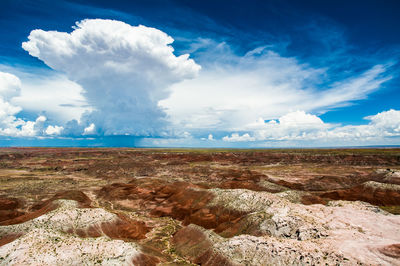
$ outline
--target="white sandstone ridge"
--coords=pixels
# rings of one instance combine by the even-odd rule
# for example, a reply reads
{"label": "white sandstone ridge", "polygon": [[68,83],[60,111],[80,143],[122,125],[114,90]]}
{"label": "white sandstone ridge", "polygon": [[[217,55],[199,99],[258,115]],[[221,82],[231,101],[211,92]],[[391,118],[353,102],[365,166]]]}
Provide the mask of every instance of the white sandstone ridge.
{"label": "white sandstone ridge", "polygon": [[70,200],[58,200],[54,202],[60,205],[58,208],[48,213],[36,218],[20,224],[4,226],[0,226],[0,237],[8,235],[18,234],[22,234],[22,236],[11,242],[0,247],[0,265],[91,265],[95,264],[110,265],[122,265],[131,264],[132,259],[140,254],[140,249],[137,244],[120,240],[114,240],[106,236],[94,238],[82,238],[72,234],[66,233],[68,229],[72,228],[79,229],[86,229],[93,225],[105,222],[111,222],[116,220],[118,216],[99,208],[78,208],[78,202]]}
{"label": "white sandstone ridge", "polygon": [[210,204],[214,206],[220,205],[232,210],[249,212],[243,227],[252,229],[253,235],[243,234],[227,239],[223,239],[218,236],[213,237],[214,243],[214,249],[234,263],[241,265],[263,265],[267,260],[272,265],[279,265],[326,264],[353,265],[359,263],[370,265],[400,265],[399,254],[391,251],[393,247],[397,250],[400,246],[400,216],[388,213],[374,206],[364,202],[332,201],[326,206],[320,204],[310,205],[299,204],[289,201],[293,195],[286,192],[274,194],[266,192],[259,192],[242,189],[211,189],[215,197]]}

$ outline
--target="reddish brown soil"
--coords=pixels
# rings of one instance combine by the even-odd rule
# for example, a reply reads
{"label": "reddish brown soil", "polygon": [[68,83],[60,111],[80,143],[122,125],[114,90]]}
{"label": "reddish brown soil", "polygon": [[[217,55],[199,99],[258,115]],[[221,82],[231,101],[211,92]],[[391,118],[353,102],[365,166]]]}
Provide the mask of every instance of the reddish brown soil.
{"label": "reddish brown soil", "polygon": [[15,209],[19,207],[21,205],[20,200],[19,200],[15,198],[7,198],[1,197],[0,200],[0,210],[6,210]]}
{"label": "reddish brown soil", "polygon": [[316,195],[306,194],[301,197],[301,203],[305,205],[318,204],[323,204],[323,205],[327,204],[327,200]]}
{"label": "reddish brown soil", "polygon": [[18,210],[23,205],[22,201],[16,198],[12,198],[0,197],[0,222],[11,219],[15,218],[24,214],[24,213]]}
{"label": "reddish brown soil", "polygon": [[233,265],[225,257],[218,253],[213,250],[211,241],[207,237],[203,232],[196,228],[192,227],[185,227],[176,232],[171,241],[177,251],[177,253],[184,257],[189,259],[193,263],[201,265]]}
{"label": "reddish brown soil", "polygon": [[0,222],[0,225],[11,225],[23,223],[32,219],[36,218],[53,210],[57,208],[59,206],[58,205],[52,202],[49,203],[45,205],[41,208],[35,211],[23,214],[23,215],[7,220]]}
{"label": "reddish brown soil", "polygon": [[13,234],[8,234],[1,237],[0,238],[0,247],[13,241],[19,238],[22,234],[20,233],[15,233]]}
{"label": "reddish brown soil", "polygon": [[141,254],[133,258],[132,261],[133,265],[142,266],[153,266],[157,265],[160,261],[158,258],[148,255],[141,253]]}
{"label": "reddish brown soil", "polygon": [[75,234],[81,237],[99,237],[105,235],[113,239],[118,239],[126,241],[132,241],[136,240],[145,239],[147,234],[151,229],[151,227],[146,226],[145,222],[133,220],[122,214],[118,214],[118,219],[113,222],[105,222],[97,225],[93,225],[89,227],[85,230],[81,229],[70,229],[66,232],[70,233]]}
{"label": "reddish brown soil", "polygon": [[58,192],[52,197],[48,200],[45,201],[39,204],[32,206],[32,209],[35,210],[40,209],[54,201],[59,199],[72,200],[76,201],[79,203],[79,207],[82,208],[90,208],[91,206],[91,201],[86,194],[81,191],[75,190],[71,190],[73,191],[62,191]]}
{"label": "reddish brown soil", "polygon": [[358,200],[368,202],[375,205],[383,206],[387,206],[400,205],[400,191],[396,190],[377,188],[373,188],[363,185],[360,185],[347,189],[333,191],[319,194],[319,196],[323,198],[334,200],[345,200],[354,201]]}
{"label": "reddish brown soil", "polygon": [[381,252],[386,255],[393,258],[397,258],[400,259],[400,244],[394,244],[386,246],[385,246],[381,248],[380,249]]}
{"label": "reddish brown soil", "polygon": [[85,208],[90,207],[91,200],[81,191],[62,191],[57,193],[50,199],[30,207],[30,211],[23,213],[13,210],[21,204],[15,203],[11,205],[16,207],[10,209],[17,213],[14,215],[2,216],[0,220],[0,225],[9,225],[22,223],[38,217],[44,214],[55,209],[58,205],[54,203],[55,200],[60,199],[74,200],[78,202],[81,208]]}

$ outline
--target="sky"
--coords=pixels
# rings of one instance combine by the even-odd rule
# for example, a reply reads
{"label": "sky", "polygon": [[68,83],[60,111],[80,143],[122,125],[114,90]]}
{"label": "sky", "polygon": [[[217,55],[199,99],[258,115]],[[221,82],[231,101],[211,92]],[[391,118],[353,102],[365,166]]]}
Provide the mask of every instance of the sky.
{"label": "sky", "polygon": [[400,145],[400,2],[385,0],[343,1],[285,0],[243,1],[235,0],[194,1],[150,0],[146,1],[58,0],[1,0],[0,19],[0,146],[167,147],[216,147],[239,148],[382,146]]}

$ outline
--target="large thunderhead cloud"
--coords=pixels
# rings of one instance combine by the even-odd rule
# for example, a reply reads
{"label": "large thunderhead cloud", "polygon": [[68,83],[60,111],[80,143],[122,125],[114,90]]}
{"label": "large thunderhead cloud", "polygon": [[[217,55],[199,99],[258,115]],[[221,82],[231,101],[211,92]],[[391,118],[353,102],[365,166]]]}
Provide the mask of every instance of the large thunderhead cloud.
{"label": "large thunderhead cloud", "polygon": [[174,41],[171,37],[159,30],[143,26],[132,26],[120,21],[96,19],[88,19],[77,23],[71,33],[53,31],[33,30],[22,46],[31,55],[41,60],[50,67],[55,70],[65,73],[69,79],[78,83],[84,88],[84,95],[88,103],[94,109],[89,113],[84,114],[81,120],[82,127],[87,127],[94,123],[97,133],[106,135],[125,134],[145,136],[160,134],[165,122],[165,112],[157,105],[159,101],[169,96],[168,87],[174,83],[195,77],[201,68],[187,55],[174,56],[174,49],[170,44]]}

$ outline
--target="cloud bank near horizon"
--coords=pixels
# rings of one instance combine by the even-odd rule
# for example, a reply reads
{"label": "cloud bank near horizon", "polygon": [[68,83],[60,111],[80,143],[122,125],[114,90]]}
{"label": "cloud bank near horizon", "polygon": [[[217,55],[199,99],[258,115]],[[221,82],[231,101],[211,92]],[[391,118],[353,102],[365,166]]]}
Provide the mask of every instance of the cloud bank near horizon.
{"label": "cloud bank near horizon", "polygon": [[345,142],[358,141],[362,142],[381,141],[387,137],[391,138],[400,137],[400,111],[391,109],[391,110],[381,112],[375,115],[364,117],[370,122],[366,125],[353,125],[343,126],[325,123],[318,117],[301,111],[292,112],[285,115],[276,120],[265,121],[261,119],[255,123],[247,127],[251,134],[245,132],[242,136],[238,133],[232,133],[232,135],[223,137],[222,140],[230,142],[253,141],[320,141],[329,143],[333,143],[339,141]]}

